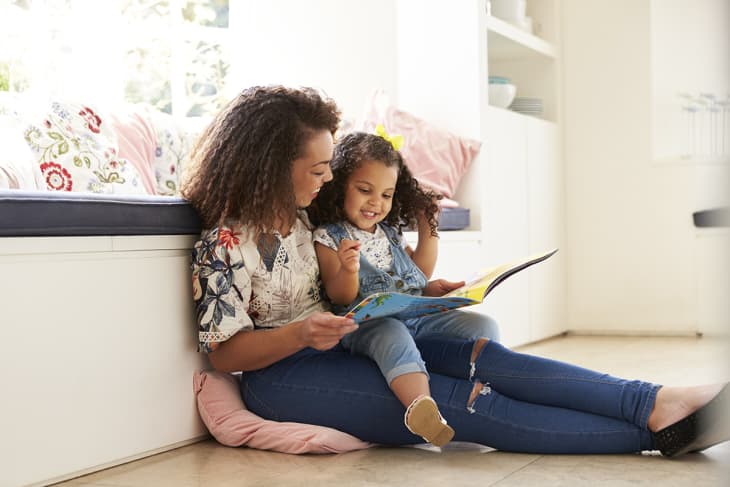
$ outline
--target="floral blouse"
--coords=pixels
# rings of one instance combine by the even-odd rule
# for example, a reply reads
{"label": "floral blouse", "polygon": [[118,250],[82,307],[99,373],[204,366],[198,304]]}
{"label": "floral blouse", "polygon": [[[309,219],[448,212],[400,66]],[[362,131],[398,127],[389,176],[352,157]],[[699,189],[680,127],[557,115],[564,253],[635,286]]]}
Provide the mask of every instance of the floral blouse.
{"label": "floral blouse", "polygon": [[232,227],[224,226],[204,231],[194,247],[192,254],[192,271],[193,289],[198,327],[198,350],[204,352],[214,351],[217,345],[242,330],[277,327],[301,319],[314,312],[326,310],[320,294],[319,269],[312,241],[312,235],[306,215],[300,212],[299,218],[286,238],[277,233],[267,238],[263,237],[254,242],[245,231],[237,231]]}

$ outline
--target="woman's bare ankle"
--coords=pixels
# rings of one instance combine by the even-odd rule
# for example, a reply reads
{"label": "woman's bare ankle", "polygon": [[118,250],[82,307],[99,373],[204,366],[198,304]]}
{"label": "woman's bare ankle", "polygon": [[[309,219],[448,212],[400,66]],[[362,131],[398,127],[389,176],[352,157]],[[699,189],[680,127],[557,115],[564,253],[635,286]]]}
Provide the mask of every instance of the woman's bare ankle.
{"label": "woman's bare ankle", "polygon": [[647,426],[650,431],[657,432],[687,417],[708,403],[720,392],[724,385],[724,383],[699,386],[685,387],[661,387],[657,392],[654,408],[648,419]]}

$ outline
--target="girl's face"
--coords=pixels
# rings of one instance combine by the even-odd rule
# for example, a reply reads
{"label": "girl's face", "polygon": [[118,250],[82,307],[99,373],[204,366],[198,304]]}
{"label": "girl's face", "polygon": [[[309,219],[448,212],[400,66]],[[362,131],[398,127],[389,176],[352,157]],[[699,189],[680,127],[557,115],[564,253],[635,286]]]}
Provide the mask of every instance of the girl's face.
{"label": "girl's face", "polygon": [[332,179],[332,173],[330,167],[330,162],[333,152],[333,138],[330,132],[326,130],[322,130],[315,133],[305,145],[304,155],[292,162],[291,176],[297,208],[307,208],[316,197],[322,185]]}
{"label": "girl's face", "polygon": [[353,171],[346,183],[344,205],[345,214],[349,222],[358,228],[370,232],[374,232],[377,223],[385,219],[391,209],[399,170],[396,166],[388,167],[382,161],[370,160],[362,163],[359,168]]}

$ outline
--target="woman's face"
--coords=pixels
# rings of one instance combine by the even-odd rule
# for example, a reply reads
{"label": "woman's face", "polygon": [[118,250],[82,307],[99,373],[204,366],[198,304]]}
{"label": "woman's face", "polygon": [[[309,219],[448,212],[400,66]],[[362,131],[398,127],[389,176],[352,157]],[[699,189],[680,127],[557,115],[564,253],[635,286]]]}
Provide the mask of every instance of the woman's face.
{"label": "woman's face", "polygon": [[333,153],[333,138],[330,132],[326,130],[322,130],[315,133],[305,145],[304,155],[292,162],[291,176],[297,208],[307,208],[317,196],[320,189],[324,184],[332,179],[332,173],[330,167],[330,163]]}

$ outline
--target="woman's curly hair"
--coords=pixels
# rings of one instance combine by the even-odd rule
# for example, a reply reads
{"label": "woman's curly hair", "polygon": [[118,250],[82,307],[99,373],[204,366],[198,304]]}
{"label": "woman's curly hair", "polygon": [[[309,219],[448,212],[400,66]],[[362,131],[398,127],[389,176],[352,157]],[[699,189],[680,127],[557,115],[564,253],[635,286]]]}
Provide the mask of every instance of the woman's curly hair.
{"label": "woman's curly hair", "polygon": [[436,201],[443,197],[420,186],[406,165],[400,152],[394,149],[391,143],[378,135],[360,132],[355,132],[347,135],[336,143],[331,164],[334,179],[322,187],[318,196],[307,210],[311,221],[316,225],[323,225],[347,220],[344,210],[345,192],[350,175],[366,161],[380,161],[388,167],[398,167],[398,175],[391,210],[383,221],[400,232],[406,229],[415,227],[419,213],[423,212],[430,227],[432,235],[437,236],[438,218],[438,206]]}
{"label": "woman's curly hair", "polygon": [[200,216],[204,228],[209,229],[230,221],[252,229],[256,235],[270,232],[277,220],[294,222],[297,208],[291,178],[292,161],[302,156],[306,144],[317,131],[326,130],[334,135],[340,120],[340,113],[335,103],[312,88],[293,89],[280,86],[256,86],[244,90],[221,111],[201,135],[191,154],[192,163],[182,188],[182,195],[190,201]]}

